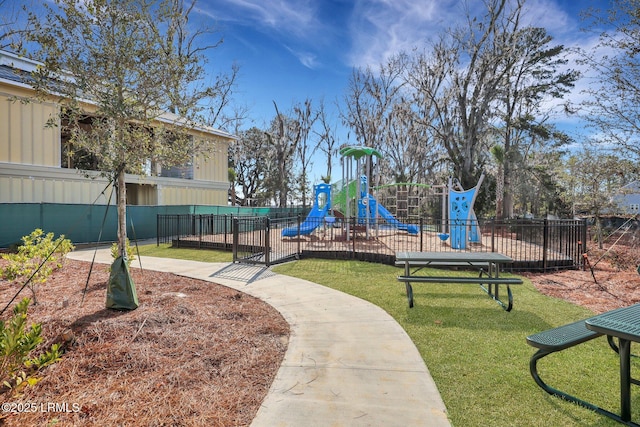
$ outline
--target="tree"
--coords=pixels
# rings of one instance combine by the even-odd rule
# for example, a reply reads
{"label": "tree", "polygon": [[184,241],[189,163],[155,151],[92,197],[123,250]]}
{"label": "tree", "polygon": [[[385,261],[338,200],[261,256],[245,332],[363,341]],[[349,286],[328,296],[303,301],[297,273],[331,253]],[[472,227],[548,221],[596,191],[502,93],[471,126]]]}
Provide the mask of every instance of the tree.
{"label": "tree", "polygon": [[3,14],[0,17],[0,49],[11,49],[17,52],[21,51],[23,47],[23,43],[30,30],[29,26],[25,26],[25,22],[22,22],[28,17],[24,11],[32,8],[32,5],[21,4],[11,0],[0,0],[0,10],[3,10]]}
{"label": "tree", "polygon": [[272,168],[268,181],[269,185],[273,192],[278,207],[286,207],[288,198],[291,188],[291,184],[293,173],[293,158],[301,137],[301,130],[299,122],[280,112],[277,105],[274,100],[274,107],[276,111],[276,115],[272,121],[269,132],[266,133],[268,144],[273,155],[270,159]]}
{"label": "tree", "polygon": [[265,190],[264,185],[266,180],[269,154],[267,154],[269,149],[267,142],[267,136],[264,131],[255,127],[253,127],[245,131],[240,132],[238,140],[230,148],[230,162],[235,171],[235,181],[240,187],[241,196],[238,196],[243,206],[255,206],[256,200],[260,199]]}
{"label": "tree", "polygon": [[[124,0],[116,2],[100,0],[55,0],[53,6],[45,3],[42,18],[32,12],[28,20],[32,28],[28,40],[36,45],[32,55],[43,64],[34,75],[36,91],[43,97],[54,97],[61,105],[59,121],[72,144],[94,155],[100,169],[113,183],[117,191],[119,253],[126,259],[126,196],[125,173],[144,174],[144,164],[150,160],[165,166],[181,165],[193,161],[195,156],[212,152],[215,142],[192,136],[191,129],[195,126],[199,102],[219,92],[201,83],[204,77],[204,50],[215,46],[202,46],[196,43],[205,32],[188,33],[189,16],[196,3],[185,9],[183,0]],[[172,120],[157,121],[168,111],[176,113]]]}
{"label": "tree", "polygon": [[[411,59],[405,78],[411,89],[412,103],[414,112],[412,120],[419,124],[424,136],[422,143],[422,157],[429,160],[428,164],[425,160],[423,165],[428,165],[431,179],[425,182],[433,182],[451,175],[452,163],[444,142],[452,138],[455,127],[455,108],[453,104],[454,95],[453,86],[451,78],[457,66],[457,53],[448,47],[448,42],[445,35],[424,51],[416,53]],[[418,170],[419,176],[423,176],[428,172],[424,170]],[[409,155],[406,163],[411,165],[413,156]]]}
{"label": "tree", "polygon": [[446,57],[452,54],[456,58],[455,63],[463,66],[452,69],[452,92],[449,97],[450,107],[440,108],[450,114],[441,116],[445,119],[443,123],[447,136],[442,142],[454,166],[454,172],[464,188],[470,188],[476,185],[488,150],[486,135],[494,112],[493,108],[501,86],[509,69],[510,45],[504,43],[505,27],[514,22],[506,7],[507,0],[486,0],[487,13],[481,20],[468,15],[467,26],[453,30],[451,34],[451,54],[441,55]]}
{"label": "tree", "polygon": [[318,148],[319,143],[312,144],[310,140],[310,135],[318,118],[318,113],[313,111],[311,99],[306,99],[303,104],[296,104],[293,109],[294,113],[294,119],[297,123],[299,131],[299,139],[296,145],[296,150],[297,156],[300,166],[298,182],[303,208],[307,208],[307,195],[309,186],[307,174],[308,170],[311,165],[311,160],[313,155]]}
{"label": "tree", "polygon": [[[202,122],[210,126],[226,130],[235,127],[235,135],[237,132],[237,124],[243,120],[247,113],[247,108],[243,106],[240,107],[232,105],[233,95],[233,89],[236,83],[240,69],[237,64],[233,64],[230,74],[221,74],[213,85],[208,95],[210,102],[203,113]],[[232,109],[230,113],[227,110]]]}
{"label": "tree", "polygon": [[[585,148],[581,153],[577,153],[568,159],[564,176],[565,188],[570,191],[564,195],[569,198],[569,202],[579,210],[594,216],[597,236],[600,246],[602,246],[602,231],[600,225],[600,220],[603,213],[612,208],[612,194],[625,184],[627,178],[637,176],[636,168],[627,161],[616,156]],[[613,174],[612,171],[619,171]]]}
{"label": "tree", "polygon": [[185,9],[183,0],[124,0],[116,2],[103,0],[54,0],[53,4],[43,3],[44,14],[29,13],[28,42],[34,43],[33,56],[43,64],[33,73],[34,87],[39,97],[51,99],[60,104],[60,116],[51,118],[51,124],[60,124],[63,137],[68,139],[70,145],[91,154],[101,172],[115,186],[118,218],[118,256],[113,263],[107,289],[107,308],[134,309],[138,306],[137,294],[127,268],[126,173],[144,174],[147,162],[163,166],[192,165],[195,158],[213,152],[215,141],[197,135],[195,129],[199,103],[215,92],[202,83],[205,59],[202,52],[212,46],[200,46],[195,42],[204,32],[198,31],[190,35],[188,31],[189,15],[196,3]]}
{"label": "tree", "polygon": [[331,123],[326,111],[325,104],[321,101],[318,112],[318,118],[320,130],[315,132],[319,139],[318,146],[321,151],[326,154],[326,174],[323,178],[325,183],[330,183],[332,175],[332,166],[333,156],[337,153],[335,128]]}
{"label": "tree", "polygon": [[502,206],[496,206],[498,219],[513,217],[513,175],[516,169],[516,160],[523,157],[524,146],[534,142],[540,144],[548,141],[561,142],[566,138],[552,138],[561,135],[545,123],[547,112],[543,111],[541,105],[552,98],[562,98],[574,84],[579,74],[573,70],[558,71],[568,62],[560,56],[564,51],[563,45],[548,46],[552,39],[543,28],[526,27],[505,33],[513,56],[507,60],[514,61],[505,77],[498,105],[500,112],[499,132],[503,150],[502,167],[502,182],[497,185],[504,191],[498,195],[498,203],[502,201]]}
{"label": "tree", "polygon": [[[402,76],[404,68],[405,55],[400,54],[391,58],[379,67],[377,73],[370,68],[362,69],[354,69],[349,81],[348,91],[345,97],[346,111],[341,112],[343,124],[352,129],[359,145],[374,148],[384,152],[386,147],[386,138],[390,135],[387,131],[390,124],[392,112],[395,104],[399,101],[400,92],[404,83]],[[367,177],[371,183],[371,177]]]}
{"label": "tree", "polygon": [[518,0],[514,10],[508,10],[507,0],[485,0],[487,13],[483,18],[467,15],[467,24],[450,30],[434,43],[429,51],[419,53],[414,60],[409,77],[410,84],[415,88],[417,105],[437,143],[445,150],[447,162],[451,165],[453,172],[465,189],[476,185],[484,165],[489,159],[490,124],[495,117],[495,104],[513,61],[511,45],[506,42],[508,33],[518,26],[517,18],[521,5]]}
{"label": "tree", "polygon": [[[595,82],[585,93],[590,96],[581,106],[585,118],[601,135],[600,142],[610,149],[618,150],[622,148],[636,156],[640,155],[639,137],[640,133],[640,53],[640,0],[613,0],[610,4],[610,9],[603,14],[600,10],[591,9],[586,14],[586,18],[591,20],[592,30],[599,32],[599,42],[595,49],[582,52],[582,63],[589,67],[589,74],[593,75]],[[607,29],[602,31],[602,26]]]}

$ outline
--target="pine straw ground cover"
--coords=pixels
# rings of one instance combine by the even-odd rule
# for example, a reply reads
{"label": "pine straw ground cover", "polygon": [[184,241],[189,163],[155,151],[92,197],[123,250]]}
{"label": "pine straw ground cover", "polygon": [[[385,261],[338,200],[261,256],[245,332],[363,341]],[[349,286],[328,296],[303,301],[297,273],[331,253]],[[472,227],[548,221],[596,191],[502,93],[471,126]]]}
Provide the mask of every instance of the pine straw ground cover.
{"label": "pine straw ground cover", "polygon": [[[161,426],[243,426],[251,423],[281,363],[288,343],[289,326],[277,311],[262,301],[224,286],[174,275],[132,268],[131,272],[137,288],[140,305],[136,310],[121,312],[105,308],[108,265],[94,265],[85,299],[81,302],[90,263],[66,260],[63,268],[55,272],[37,291],[38,303],[29,308],[29,322],[43,322],[44,343],[62,342],[65,352],[61,360],[43,371],[41,382],[17,397],[6,390],[1,398],[3,403],[14,403],[13,409],[33,407],[34,412],[0,413],[2,425],[13,426],[79,425],[86,426],[130,425]],[[3,308],[16,292],[17,286],[0,279],[0,299]],[[33,296],[28,288],[18,298]],[[9,308],[0,318],[7,319],[11,312]]]}
{"label": "pine straw ground cover", "polygon": [[588,267],[581,271],[577,270],[565,270],[543,274],[525,274],[539,291],[544,294],[563,299],[588,308],[596,313],[600,313],[640,302],[640,275],[637,269],[640,264],[640,247],[627,245],[606,245],[601,249],[595,248],[589,251],[588,259],[593,271]]}

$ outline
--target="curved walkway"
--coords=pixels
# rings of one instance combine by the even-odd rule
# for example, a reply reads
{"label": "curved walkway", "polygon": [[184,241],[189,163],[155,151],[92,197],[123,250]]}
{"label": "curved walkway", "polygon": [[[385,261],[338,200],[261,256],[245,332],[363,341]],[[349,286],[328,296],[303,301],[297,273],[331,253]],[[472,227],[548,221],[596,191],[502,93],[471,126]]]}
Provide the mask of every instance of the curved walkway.
{"label": "curved walkway", "polygon": [[[141,262],[144,269],[168,272],[225,285],[264,300],[280,312],[290,325],[290,340],[284,359],[275,379],[252,424],[256,427],[297,426],[416,426],[450,427],[444,404],[424,362],[410,338],[395,320],[380,308],[363,300],[308,281],[276,274],[265,268],[223,263],[209,263],[150,257],[142,257]],[[95,252],[96,262],[111,264],[112,260],[109,249],[73,251],[67,257],[91,262]]]}

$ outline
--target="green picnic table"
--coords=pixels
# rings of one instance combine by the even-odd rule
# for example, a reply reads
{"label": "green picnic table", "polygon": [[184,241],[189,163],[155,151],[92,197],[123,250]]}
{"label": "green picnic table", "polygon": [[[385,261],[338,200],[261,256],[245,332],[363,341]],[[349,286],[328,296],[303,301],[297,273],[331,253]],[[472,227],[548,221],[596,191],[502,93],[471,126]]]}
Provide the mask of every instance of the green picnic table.
{"label": "green picnic table", "polygon": [[[397,252],[395,265],[404,266],[404,274],[397,277],[398,281],[405,283],[408,301],[410,309],[414,304],[412,283],[441,283],[464,284],[476,284],[507,311],[511,311],[513,307],[513,296],[509,285],[523,284],[520,278],[510,278],[500,277],[501,266],[513,262],[510,257],[496,252],[462,252],[442,251],[440,252]],[[463,268],[479,271],[479,275],[475,277],[464,277],[439,274],[451,268]],[[506,303],[499,298],[499,285],[506,285],[508,298]],[[439,269],[437,275],[429,274],[423,272],[432,270],[423,270],[427,267]]]}

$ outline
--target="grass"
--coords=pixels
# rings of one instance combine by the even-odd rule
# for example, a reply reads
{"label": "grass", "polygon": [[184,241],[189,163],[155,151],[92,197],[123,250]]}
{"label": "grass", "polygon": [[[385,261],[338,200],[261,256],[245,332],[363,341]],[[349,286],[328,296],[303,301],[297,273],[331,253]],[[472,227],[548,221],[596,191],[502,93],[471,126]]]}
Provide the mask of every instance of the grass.
{"label": "grass", "polygon": [[169,258],[207,262],[232,262],[232,253],[227,251],[177,248],[172,248],[170,244],[166,244],[158,245],[152,244],[150,245],[142,245],[138,247],[139,254],[142,256],[152,256],[156,257]]}
{"label": "grass", "polygon": [[[409,310],[403,285],[395,279],[402,271],[392,266],[355,261],[321,260],[302,260],[273,267],[275,272],[309,280],[361,298],[383,308],[406,330],[420,352],[436,383],[454,426],[615,426],[616,422],[593,412],[548,395],[535,384],[529,373],[529,360],[535,349],[527,345],[525,339],[528,335],[593,315],[589,310],[562,300],[544,296],[527,280],[520,286],[513,286],[514,310],[508,314],[476,286],[445,284],[414,284],[415,306]],[[599,338],[545,358],[538,363],[540,375],[551,385],[615,412],[619,411],[618,359],[616,354],[610,350],[604,338]],[[141,248],[141,254],[207,261],[220,261],[231,255],[224,252],[160,248]],[[633,419],[640,420],[640,391],[632,386]],[[631,367],[638,377],[640,362],[634,360]]]}

